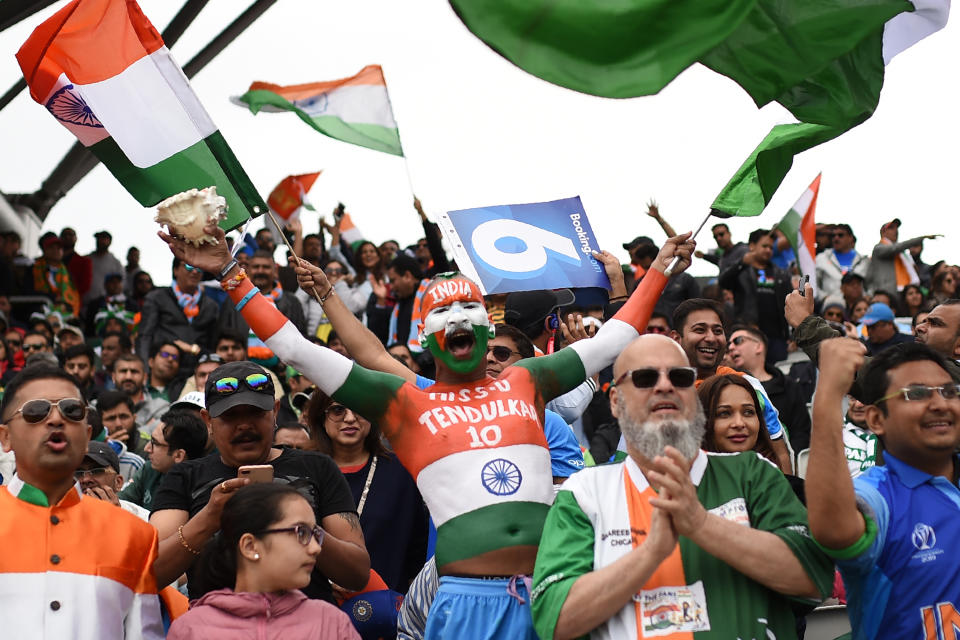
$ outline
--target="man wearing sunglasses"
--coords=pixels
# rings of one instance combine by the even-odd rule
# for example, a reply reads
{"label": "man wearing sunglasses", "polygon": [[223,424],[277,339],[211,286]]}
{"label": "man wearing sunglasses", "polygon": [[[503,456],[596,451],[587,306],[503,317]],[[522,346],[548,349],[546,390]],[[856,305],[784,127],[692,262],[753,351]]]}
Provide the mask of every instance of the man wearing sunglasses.
{"label": "man wearing sunglasses", "polygon": [[150,514],[148,510],[134,503],[119,498],[118,495],[126,479],[120,474],[120,459],[111,446],[103,442],[91,441],[88,445],[88,450],[76,472],[75,477],[85,495],[97,499],[105,501],[120,507],[141,519],[147,522]]}
{"label": "man wearing sunglasses", "polygon": [[[561,488],[547,518],[537,557],[533,591],[533,619],[540,638],[636,638],[660,635],[695,638],[698,631],[719,638],[796,638],[793,601],[812,607],[829,594],[833,579],[832,566],[807,533],[806,512],[781,473],[754,452],[715,455],[701,450],[705,419],[696,391],[696,373],[682,349],[668,337],[648,334],[633,341],[615,361],[610,410],[619,421],[627,443],[628,456],[623,462],[585,469],[568,480]],[[682,616],[657,616],[658,611],[687,612]]]}
{"label": "man wearing sunglasses", "polygon": [[[806,490],[811,532],[823,549],[836,560],[846,586],[855,638],[951,638],[960,626],[960,554],[956,542],[960,537],[960,491],[958,485],[960,434],[960,389],[941,355],[926,346],[913,343],[897,345],[866,361],[864,344],[846,337],[824,341],[820,346],[820,376],[816,392]],[[841,408],[844,395],[859,373],[866,425],[883,444],[884,465],[871,467],[851,481],[844,449]]]}
{"label": "man wearing sunglasses", "polygon": [[11,381],[0,404],[0,441],[4,450],[16,453],[17,473],[0,491],[0,587],[0,613],[4,626],[2,636],[13,638],[69,637],[92,640],[102,638],[163,638],[163,633],[153,564],[157,554],[157,531],[147,523],[103,501],[85,496],[75,479],[74,473],[85,457],[91,428],[86,421],[86,404],[73,378],[58,368],[37,365],[24,370]]}
{"label": "man wearing sunglasses", "polygon": [[153,497],[151,523],[159,530],[160,542],[156,571],[160,584],[167,584],[186,571],[191,600],[205,594],[203,583],[198,583],[194,568],[195,555],[218,530],[223,505],[248,479],[238,477],[238,468],[245,465],[269,465],[273,467],[273,481],[291,485],[301,491],[314,509],[317,521],[327,533],[326,538],[310,583],[303,591],[310,597],[332,601],[330,580],[350,590],[361,590],[368,580],[370,565],[352,495],[345,479],[334,462],[326,455],[293,449],[279,449],[272,446],[279,402],[275,396],[274,382],[262,367],[249,361],[226,363],[209,375],[205,387],[205,407],[201,414],[209,424],[218,453],[176,465],[167,471]]}
{"label": "man wearing sunglasses", "polygon": [[[668,240],[636,292],[592,339],[579,341],[546,357],[523,359],[495,380],[487,377],[485,357],[491,329],[478,285],[458,274],[444,274],[425,286],[422,292],[420,346],[430,350],[437,362],[437,384],[422,391],[405,378],[363,368],[327,349],[311,344],[244,279],[236,280],[239,272],[222,243],[193,247],[180,238],[160,233],[174,254],[224,276],[231,299],[257,334],[284,360],[315,382],[324,393],[380,424],[401,462],[415,478],[437,527],[436,560],[441,584],[426,628],[426,638],[535,638],[528,607],[529,597],[524,576],[531,574],[544,518],[553,498],[548,447],[542,429],[542,405],[567,392],[604,368],[627,343],[641,332],[667,279],[663,272],[676,255],[680,258],[677,273],[687,268],[694,246],[688,233]],[[310,269],[297,265],[301,286],[317,287]],[[224,232],[212,224],[204,229],[219,239]],[[330,303],[329,284],[317,293]],[[467,616],[490,624],[462,624]]]}

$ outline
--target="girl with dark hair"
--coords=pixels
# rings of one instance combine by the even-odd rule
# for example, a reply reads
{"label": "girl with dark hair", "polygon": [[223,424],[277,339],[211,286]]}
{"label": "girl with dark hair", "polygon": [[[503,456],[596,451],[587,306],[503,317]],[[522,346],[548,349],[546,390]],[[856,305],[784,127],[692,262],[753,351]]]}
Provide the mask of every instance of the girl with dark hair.
{"label": "girl with dark hair", "polygon": [[[317,389],[313,393],[306,412],[307,420],[320,451],[329,455],[337,464],[347,480],[353,494],[372,567],[391,590],[404,593],[425,562],[428,536],[428,514],[413,478],[383,445],[380,428]],[[337,592],[338,597],[346,599],[350,594]]]}
{"label": "girl with dark hair", "polygon": [[958,284],[957,279],[952,269],[948,268],[944,268],[937,272],[932,279],[930,298],[937,304],[941,304],[947,300],[952,299],[957,297]]}
{"label": "girl with dark hair", "polygon": [[346,266],[350,274],[343,274],[344,277],[336,278],[328,276],[329,282],[336,287],[336,293],[353,313],[358,315],[363,313],[373,289],[371,280],[383,281],[385,266],[376,245],[366,240],[358,241],[352,248],[354,258],[352,264],[346,258],[340,245],[340,221],[331,226],[324,223],[324,227],[331,233],[330,254],[331,258]]}
{"label": "girl with dark hair", "polygon": [[347,614],[325,601],[308,599],[299,589],[308,584],[323,542],[324,531],[317,525],[312,507],[300,493],[288,485],[266,483],[249,485],[240,489],[226,502],[220,520],[221,532],[208,543],[199,560],[198,578],[215,588],[193,603],[190,610],[175,620],[167,636],[168,640],[213,640],[255,637],[259,638],[340,639],[360,640]]}
{"label": "girl with dark hair", "polygon": [[905,317],[913,317],[918,313],[922,311],[928,310],[927,301],[923,291],[920,286],[913,284],[909,284],[905,286],[900,295],[899,315]]}
{"label": "girl with dark hair", "polygon": [[768,432],[762,421],[762,415],[756,393],[748,381],[738,374],[726,374],[711,377],[705,380],[698,389],[698,394],[706,415],[706,429],[703,441],[704,450],[714,452],[731,453],[747,451],[754,451],[777,465],[777,459],[772,447]]}

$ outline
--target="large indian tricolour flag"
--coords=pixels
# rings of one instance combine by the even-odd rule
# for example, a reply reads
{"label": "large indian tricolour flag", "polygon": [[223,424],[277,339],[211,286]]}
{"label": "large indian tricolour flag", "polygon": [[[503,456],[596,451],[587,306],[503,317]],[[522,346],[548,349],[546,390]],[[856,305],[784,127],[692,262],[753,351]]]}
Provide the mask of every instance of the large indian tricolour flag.
{"label": "large indian tricolour flag", "polygon": [[815,268],[816,239],[815,214],[821,178],[821,174],[818,175],[780,222],[778,228],[786,236],[794,250],[797,258],[797,265],[801,274],[810,276],[810,282],[816,295],[817,290]]}
{"label": "large indian tricolour flag", "polygon": [[215,186],[228,203],[228,218],[220,224],[228,230],[265,211],[267,207],[192,89],[187,78],[171,56],[160,35],[133,0],[74,0],[36,28],[16,55],[34,100],[41,104],[86,147],[94,153],[142,206],[153,206],[165,198],[188,189]]}
{"label": "large indian tricolour flag", "polygon": [[244,95],[232,99],[236,104],[248,107],[254,115],[261,111],[291,111],[316,130],[335,139],[403,157],[397,124],[394,119],[382,68],[378,65],[368,65],[354,76],[337,80],[296,85],[283,86],[255,81]]}

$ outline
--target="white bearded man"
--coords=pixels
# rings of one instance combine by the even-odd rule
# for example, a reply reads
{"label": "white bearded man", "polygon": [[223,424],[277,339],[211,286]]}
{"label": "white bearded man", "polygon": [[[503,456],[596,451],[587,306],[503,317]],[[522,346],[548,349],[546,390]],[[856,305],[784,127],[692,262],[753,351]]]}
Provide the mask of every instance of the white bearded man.
{"label": "white bearded man", "polygon": [[[547,357],[523,359],[494,379],[486,375],[486,347],[492,331],[478,286],[458,273],[435,278],[425,290],[421,307],[421,344],[435,355],[438,383],[422,390],[399,376],[368,370],[327,349],[309,343],[275,308],[263,299],[231,258],[223,241],[223,232],[211,226],[205,229],[221,243],[196,247],[175,236],[160,233],[175,255],[194,266],[222,276],[224,288],[253,330],[281,359],[317,383],[322,391],[381,427],[401,463],[416,480],[437,527],[436,562],[442,582],[427,623],[426,639],[536,638],[530,617],[528,584],[547,511],[554,497],[550,458],[542,427],[545,402],[570,390],[611,363],[624,346],[641,333],[667,280],[663,270],[678,255],[677,274],[687,268],[694,245],[688,233],[668,240],[642,284],[619,312],[592,339],[582,340]],[[333,292],[329,289],[318,292],[322,302]]]}
{"label": "white bearded man", "polygon": [[752,452],[712,455],[700,449],[705,419],[695,388],[697,374],[680,345],[664,336],[649,334],[634,340],[616,360],[610,406],[623,431],[629,456],[621,463],[586,469],[572,476],[561,488],[547,518],[535,566],[532,612],[540,639],[574,638],[589,634],[591,638],[617,639],[665,636],[672,638],[797,638],[791,600],[812,607],[830,592],[833,576],[832,565],[809,535],[805,510],[778,469]]}

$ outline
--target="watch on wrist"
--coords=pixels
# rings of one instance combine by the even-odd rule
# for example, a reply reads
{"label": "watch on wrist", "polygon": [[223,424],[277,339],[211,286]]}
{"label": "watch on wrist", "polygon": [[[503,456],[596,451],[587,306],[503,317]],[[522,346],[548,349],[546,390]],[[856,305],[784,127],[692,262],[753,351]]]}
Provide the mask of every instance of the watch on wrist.
{"label": "watch on wrist", "polygon": [[228,274],[234,267],[238,265],[237,259],[231,259],[231,261],[220,271],[218,275],[220,280],[224,280]]}

